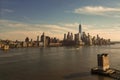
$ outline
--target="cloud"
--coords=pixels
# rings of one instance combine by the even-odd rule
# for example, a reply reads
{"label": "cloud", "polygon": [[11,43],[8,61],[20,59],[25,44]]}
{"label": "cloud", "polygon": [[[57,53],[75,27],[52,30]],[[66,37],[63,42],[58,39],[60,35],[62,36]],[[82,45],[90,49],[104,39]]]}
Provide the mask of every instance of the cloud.
{"label": "cloud", "polygon": [[[106,25],[99,25],[101,26],[93,25],[86,24],[82,25],[83,31],[85,31],[87,35],[88,32],[91,36],[96,36],[97,34],[101,37],[105,38],[106,39],[111,39],[113,41],[120,41],[120,36],[119,38],[120,30],[120,24]],[[97,26],[97,27],[96,28],[96,26]]]}
{"label": "cloud", "polygon": [[[102,29],[97,29],[99,30],[90,30],[86,32],[90,33],[90,35],[95,36],[98,34],[102,39],[102,37],[106,39],[111,39],[111,41],[120,41],[120,36],[119,38],[120,31],[116,30],[118,31],[114,30],[116,29],[104,29],[106,30]],[[120,30],[120,28],[118,29]]]}
{"label": "cloud", "polygon": [[0,26],[1,30],[0,28],[0,33],[5,32],[9,32],[22,30],[25,31],[25,30],[29,30],[29,28],[28,28],[30,25],[23,23],[15,21],[9,20],[2,20],[1,18],[0,22]]}
{"label": "cloud", "polygon": [[76,22],[76,23],[71,24],[73,23],[69,24],[71,23],[67,24],[64,24],[64,26],[73,28],[79,25],[79,23]]}
{"label": "cloud", "polygon": [[13,13],[14,11],[10,9],[6,9],[2,8],[0,10],[0,14],[2,15],[10,13]]}
{"label": "cloud", "polygon": [[113,8],[109,7],[97,6],[86,6],[84,7],[78,8],[74,10],[74,13],[81,14],[95,15],[109,16],[118,17],[120,17],[120,8]]}
{"label": "cloud", "polygon": [[[62,40],[64,35],[64,33],[72,32],[73,34],[78,33],[78,28],[79,24],[77,22],[73,23],[68,23],[52,24],[32,24],[19,22],[7,20],[0,20],[0,38],[5,39],[16,40],[16,39],[20,40],[24,40],[26,38],[24,37],[29,37],[33,39],[34,40],[36,40],[36,36],[41,36],[44,31],[46,35],[52,37],[56,37]],[[82,31],[86,31],[84,32],[89,33],[93,36],[96,36],[98,34],[102,37],[106,38],[106,39],[110,38],[112,40],[120,40],[119,36],[120,32],[120,24],[106,25],[96,25],[82,24]]]}
{"label": "cloud", "polygon": [[[71,31],[69,32],[74,32],[76,31],[72,29],[78,26],[78,23],[68,24],[70,23],[66,24],[62,24],[58,25],[54,24],[30,24],[13,21],[7,20],[0,20],[0,24],[1,26],[0,27],[4,29],[9,28],[13,29],[17,30],[15,29],[22,30],[27,30],[31,31],[34,30],[39,31],[37,30],[44,31],[49,31],[49,32],[53,30],[57,32],[57,31],[60,32],[66,32]],[[5,27],[2,27],[3,26]]]}
{"label": "cloud", "polygon": [[28,22],[32,22],[33,21],[32,18],[31,18],[27,16],[20,16],[21,18],[21,20],[28,21]]}
{"label": "cloud", "polygon": [[10,32],[0,33],[0,36],[4,39],[17,40],[23,40],[27,37],[29,37],[31,39],[36,40],[36,36],[39,35],[40,35],[40,31],[24,31],[20,30],[18,31],[14,31]]}
{"label": "cloud", "polygon": [[[10,39],[14,39],[14,41],[16,36],[16,39],[24,40],[25,35],[26,36],[30,36],[34,38],[38,35],[42,34],[43,32],[47,33],[45,34],[52,37],[56,37],[61,39],[63,38],[63,34],[69,32],[67,31],[71,32],[76,33],[76,31],[73,26],[77,26],[76,27],[79,25],[75,25],[78,23],[68,24],[57,25],[55,24],[31,24],[19,22],[8,20],[0,20],[0,36],[7,39],[7,38]],[[11,38],[8,36],[11,36],[15,38]],[[19,35],[21,36],[17,36],[17,34]],[[20,38],[21,37],[23,38]]]}

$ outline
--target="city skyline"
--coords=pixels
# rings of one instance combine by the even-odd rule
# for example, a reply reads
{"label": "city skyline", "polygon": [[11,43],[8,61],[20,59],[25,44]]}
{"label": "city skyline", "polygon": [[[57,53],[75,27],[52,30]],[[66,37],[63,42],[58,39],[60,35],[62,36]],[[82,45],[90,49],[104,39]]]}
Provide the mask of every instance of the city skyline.
{"label": "city skyline", "polygon": [[95,36],[98,34],[102,37],[109,39],[109,38],[113,41],[120,41],[119,35],[120,33],[120,1],[118,0],[112,1],[114,0],[89,0],[91,1],[85,0],[33,0],[35,1],[29,0],[30,1],[26,0],[1,0],[0,3],[1,7],[0,8],[0,39],[20,40],[24,40],[26,36],[27,37],[33,38],[33,40],[36,40],[38,35],[42,35],[43,32],[45,32],[45,34],[52,37],[56,37],[62,39],[63,39],[64,35],[64,33],[71,32],[74,34],[79,32],[79,24],[83,25],[82,26],[82,31],[85,31],[86,33],[90,33],[90,35]]}

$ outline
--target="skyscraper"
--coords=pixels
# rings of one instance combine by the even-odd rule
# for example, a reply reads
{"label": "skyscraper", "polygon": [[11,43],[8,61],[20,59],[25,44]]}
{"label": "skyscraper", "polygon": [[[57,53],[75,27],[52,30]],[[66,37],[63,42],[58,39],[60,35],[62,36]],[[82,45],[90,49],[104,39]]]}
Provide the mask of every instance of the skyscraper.
{"label": "skyscraper", "polygon": [[79,41],[81,41],[81,40],[82,28],[80,23],[79,26],[79,34],[78,32],[79,37]]}
{"label": "skyscraper", "polygon": [[66,34],[64,34],[64,40],[68,39],[66,38]]}
{"label": "skyscraper", "polygon": [[82,32],[82,28],[80,23],[79,25],[79,32],[81,35]]}
{"label": "skyscraper", "polygon": [[37,36],[37,42],[39,42],[39,36]]}
{"label": "skyscraper", "polygon": [[104,71],[108,69],[109,69],[109,63],[108,54],[104,53],[103,54],[99,54],[97,55],[98,57],[98,67],[99,69]]}

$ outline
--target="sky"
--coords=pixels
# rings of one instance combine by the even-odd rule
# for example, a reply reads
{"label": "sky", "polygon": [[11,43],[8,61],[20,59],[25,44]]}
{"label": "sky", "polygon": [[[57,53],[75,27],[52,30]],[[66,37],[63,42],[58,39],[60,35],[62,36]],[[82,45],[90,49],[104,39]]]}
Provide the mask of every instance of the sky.
{"label": "sky", "polygon": [[71,32],[75,34],[76,33],[78,33],[78,27],[80,23],[82,26],[82,31],[87,32],[85,33],[90,33],[91,36],[96,36],[97,34],[101,37],[105,38],[106,39],[111,39],[111,41],[120,41],[120,0],[0,0],[0,39],[19,40],[23,40],[27,37],[31,38],[34,40],[36,40],[38,35],[41,36],[44,31],[45,33],[45,35],[52,37],[56,37],[62,40],[65,32],[66,33]]}

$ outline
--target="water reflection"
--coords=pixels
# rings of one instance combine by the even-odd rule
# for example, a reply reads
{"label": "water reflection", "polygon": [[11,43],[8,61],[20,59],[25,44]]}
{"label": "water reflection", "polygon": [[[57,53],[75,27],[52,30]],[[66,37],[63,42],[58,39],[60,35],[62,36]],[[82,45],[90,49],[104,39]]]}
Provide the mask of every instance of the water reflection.
{"label": "water reflection", "polygon": [[119,64],[120,58],[119,59],[120,51],[120,45],[112,45],[110,46],[90,46],[72,47],[55,47],[37,48],[24,48],[12,49],[9,51],[5,52],[0,50],[0,80],[67,80],[90,80],[88,79],[95,80],[113,80],[109,78],[101,76],[93,75],[90,74],[90,69],[93,67],[97,66],[97,54],[100,53],[106,52],[110,54],[110,59],[111,67],[116,68],[120,70],[120,62]]}
{"label": "water reflection", "polygon": [[91,75],[89,72],[82,72],[84,73],[78,72],[80,73],[74,73],[64,76],[65,79],[73,79],[79,77],[87,77]]}

